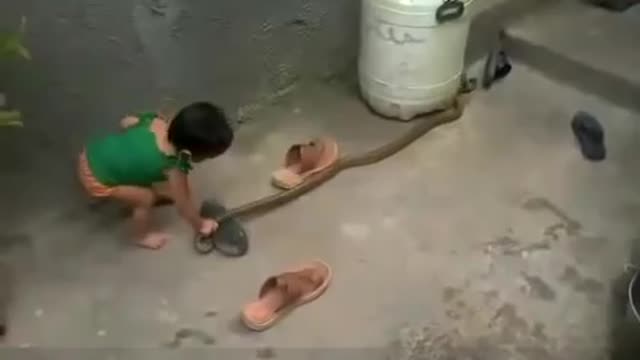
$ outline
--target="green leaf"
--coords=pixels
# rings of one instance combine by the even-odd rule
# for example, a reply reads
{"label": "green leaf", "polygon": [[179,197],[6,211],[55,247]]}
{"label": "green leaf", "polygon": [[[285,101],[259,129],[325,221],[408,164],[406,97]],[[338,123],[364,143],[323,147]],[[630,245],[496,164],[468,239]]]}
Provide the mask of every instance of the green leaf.
{"label": "green leaf", "polygon": [[26,60],[31,60],[31,55],[29,51],[23,44],[23,37],[26,31],[26,17],[22,17],[20,27],[17,32],[6,33],[0,33],[0,55],[4,56],[13,57],[20,57]]}
{"label": "green leaf", "polygon": [[0,111],[0,127],[23,127],[24,125],[22,121],[22,116],[21,112],[13,110],[14,111]]}

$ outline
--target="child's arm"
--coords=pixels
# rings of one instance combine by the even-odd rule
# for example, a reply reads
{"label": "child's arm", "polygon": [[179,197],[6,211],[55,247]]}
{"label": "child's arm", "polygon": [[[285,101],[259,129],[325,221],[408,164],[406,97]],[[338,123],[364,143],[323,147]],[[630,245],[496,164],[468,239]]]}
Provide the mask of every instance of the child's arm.
{"label": "child's arm", "polygon": [[122,119],[121,118],[120,124],[121,128],[125,129],[135,125],[139,122],[139,118],[136,116],[127,116]]}
{"label": "child's arm", "polygon": [[170,190],[173,196],[179,214],[193,227],[194,231],[209,235],[217,229],[217,223],[211,219],[202,219],[196,207],[193,203],[189,189],[188,179],[187,175],[178,169],[170,169],[167,173]]}

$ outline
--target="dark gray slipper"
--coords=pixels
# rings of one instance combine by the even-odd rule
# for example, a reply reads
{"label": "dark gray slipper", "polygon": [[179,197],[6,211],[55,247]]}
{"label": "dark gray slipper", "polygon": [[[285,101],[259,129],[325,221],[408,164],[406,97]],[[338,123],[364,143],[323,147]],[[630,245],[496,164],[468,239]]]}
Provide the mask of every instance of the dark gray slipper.
{"label": "dark gray slipper", "polygon": [[[230,218],[220,223],[219,227],[212,237],[204,237],[197,235],[194,241],[194,247],[197,252],[203,254],[207,254],[215,250],[229,257],[239,257],[246,254],[249,246],[248,241],[248,237],[241,223],[237,219]],[[213,200],[209,200],[204,202],[201,208],[201,216],[207,218],[218,219],[227,212],[227,208]]]}
{"label": "dark gray slipper", "polygon": [[640,0],[588,0],[593,4],[607,9],[619,12],[625,11],[631,7],[640,4]]}
{"label": "dark gray slipper", "polygon": [[606,158],[606,149],[604,139],[604,129],[598,120],[590,114],[580,111],[575,114],[571,124],[572,130],[577,140],[584,157],[592,161],[600,161]]}

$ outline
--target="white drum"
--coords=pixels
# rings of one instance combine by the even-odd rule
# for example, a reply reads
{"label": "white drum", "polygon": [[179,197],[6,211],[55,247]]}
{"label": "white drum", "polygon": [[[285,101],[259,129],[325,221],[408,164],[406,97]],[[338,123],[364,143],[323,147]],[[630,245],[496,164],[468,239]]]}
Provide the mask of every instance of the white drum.
{"label": "white drum", "polygon": [[359,59],[359,77],[361,92],[365,100],[374,110],[382,115],[407,121],[421,114],[445,108],[451,105],[459,89],[464,68],[464,57],[470,24],[471,0],[362,0],[361,39]]}

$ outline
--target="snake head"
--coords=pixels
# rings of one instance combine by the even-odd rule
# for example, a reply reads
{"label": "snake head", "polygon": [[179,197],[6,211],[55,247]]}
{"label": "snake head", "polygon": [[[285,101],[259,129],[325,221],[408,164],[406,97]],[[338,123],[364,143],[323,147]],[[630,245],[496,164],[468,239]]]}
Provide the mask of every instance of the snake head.
{"label": "snake head", "polygon": [[200,234],[197,234],[194,240],[193,245],[196,252],[203,255],[211,253],[215,248],[215,244],[212,238],[211,237],[207,237]]}

